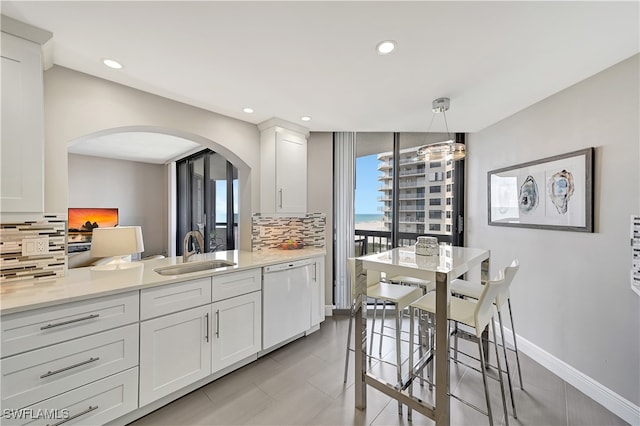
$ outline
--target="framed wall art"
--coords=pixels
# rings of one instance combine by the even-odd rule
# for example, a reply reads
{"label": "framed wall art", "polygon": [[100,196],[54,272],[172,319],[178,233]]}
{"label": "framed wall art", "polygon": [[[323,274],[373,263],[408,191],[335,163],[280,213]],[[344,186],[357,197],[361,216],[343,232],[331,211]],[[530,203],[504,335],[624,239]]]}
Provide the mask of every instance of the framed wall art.
{"label": "framed wall art", "polygon": [[593,232],[593,169],[594,147],[499,169],[488,172],[488,225],[561,230],[566,231]]}

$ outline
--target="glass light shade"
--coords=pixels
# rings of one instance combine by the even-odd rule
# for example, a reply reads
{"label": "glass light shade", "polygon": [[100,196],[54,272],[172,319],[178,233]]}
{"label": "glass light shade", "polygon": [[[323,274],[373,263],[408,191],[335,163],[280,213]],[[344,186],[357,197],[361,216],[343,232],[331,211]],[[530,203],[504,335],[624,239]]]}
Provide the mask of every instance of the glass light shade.
{"label": "glass light shade", "polygon": [[428,161],[436,161],[450,158],[454,160],[459,160],[465,157],[466,151],[465,144],[457,143],[453,140],[449,140],[447,141],[426,145],[418,149],[418,155]]}
{"label": "glass light shade", "polygon": [[95,228],[92,233],[91,250],[91,257],[97,257],[126,256],[144,251],[144,246],[141,228],[140,226],[117,226],[119,227]]}

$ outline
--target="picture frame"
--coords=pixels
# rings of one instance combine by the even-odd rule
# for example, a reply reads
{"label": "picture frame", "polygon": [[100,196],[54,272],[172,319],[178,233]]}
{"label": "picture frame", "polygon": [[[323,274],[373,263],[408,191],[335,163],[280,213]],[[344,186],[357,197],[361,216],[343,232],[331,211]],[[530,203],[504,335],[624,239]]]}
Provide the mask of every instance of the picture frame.
{"label": "picture frame", "polygon": [[593,232],[593,175],[594,147],[584,149],[490,171],[487,178],[488,192],[488,224],[494,226],[518,227],[583,232]]}
{"label": "picture frame", "polygon": [[118,225],[119,221],[119,212],[118,208],[68,208],[67,224],[68,226],[68,237],[67,244],[69,252],[86,251],[90,249],[93,228],[100,227],[113,227]]}

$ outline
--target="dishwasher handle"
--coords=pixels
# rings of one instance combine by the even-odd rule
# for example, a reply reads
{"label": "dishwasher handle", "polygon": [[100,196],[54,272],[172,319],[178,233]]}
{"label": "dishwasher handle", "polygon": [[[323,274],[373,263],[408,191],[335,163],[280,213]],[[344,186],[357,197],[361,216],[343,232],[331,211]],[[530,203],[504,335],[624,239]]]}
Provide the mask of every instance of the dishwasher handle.
{"label": "dishwasher handle", "polygon": [[311,259],[303,259],[305,260],[300,260],[268,266],[264,267],[264,273],[269,273],[287,270],[306,266],[315,264],[315,260]]}

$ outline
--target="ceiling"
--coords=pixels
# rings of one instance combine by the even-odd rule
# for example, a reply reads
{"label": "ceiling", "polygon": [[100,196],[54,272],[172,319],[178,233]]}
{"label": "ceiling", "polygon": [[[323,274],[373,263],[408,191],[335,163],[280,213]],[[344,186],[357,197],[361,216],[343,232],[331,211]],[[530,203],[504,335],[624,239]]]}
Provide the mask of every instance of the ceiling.
{"label": "ceiling", "polygon": [[[431,102],[438,97],[450,97],[452,106],[446,115],[449,131],[476,132],[639,52],[639,1],[612,2],[490,1],[391,1],[316,2],[122,1],[2,1],[2,14],[52,32],[54,36],[49,45],[53,63],[255,124],[276,117],[308,127],[312,131],[389,131],[418,132],[447,130],[443,119],[432,120]],[[375,44],[386,39],[394,40],[398,47],[389,55],[377,55]],[[119,71],[103,66],[104,57],[119,60],[125,67]],[[254,108],[254,114],[243,113],[245,107]],[[312,121],[300,122],[301,116],[310,116]]]}

